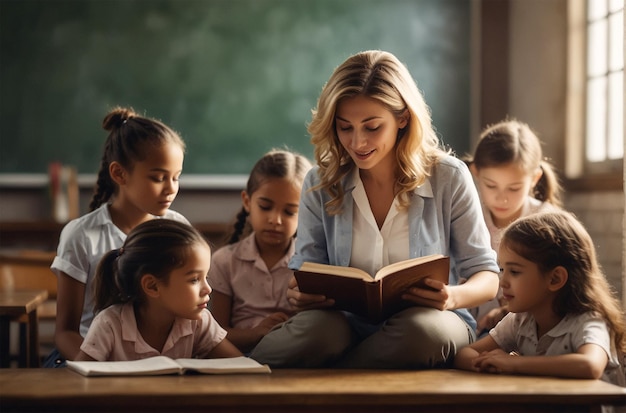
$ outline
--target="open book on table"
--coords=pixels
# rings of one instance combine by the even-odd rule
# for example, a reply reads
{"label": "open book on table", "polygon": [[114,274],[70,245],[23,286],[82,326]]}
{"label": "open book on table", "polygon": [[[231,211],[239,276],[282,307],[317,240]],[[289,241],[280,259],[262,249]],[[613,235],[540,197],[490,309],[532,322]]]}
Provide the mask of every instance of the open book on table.
{"label": "open book on table", "polygon": [[374,322],[380,321],[403,309],[416,305],[400,297],[410,287],[423,284],[426,277],[448,283],[450,266],[449,257],[439,254],[410,259],[394,263],[386,266],[379,270],[373,278],[366,272],[357,268],[306,262],[294,273],[298,283],[298,287],[301,292],[324,295],[335,300],[334,309],[344,310],[367,318]]}
{"label": "open book on table", "polygon": [[164,356],[157,356],[144,359],[128,361],[67,361],[67,367],[85,376],[114,376],[149,375],[184,374],[188,372],[207,374],[261,373],[271,373],[269,366],[263,365],[248,357],[219,358],[213,359],[200,359],[184,358],[174,359]]}

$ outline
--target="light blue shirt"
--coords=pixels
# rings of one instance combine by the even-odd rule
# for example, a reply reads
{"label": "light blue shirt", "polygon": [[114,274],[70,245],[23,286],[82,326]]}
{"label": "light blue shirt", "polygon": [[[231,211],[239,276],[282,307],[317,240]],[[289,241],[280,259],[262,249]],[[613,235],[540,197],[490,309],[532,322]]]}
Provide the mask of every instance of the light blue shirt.
{"label": "light blue shirt", "polygon": [[[450,255],[450,285],[457,285],[460,278],[467,279],[477,272],[484,271],[499,272],[495,254],[490,245],[490,237],[485,224],[477,191],[467,166],[457,158],[447,156],[434,166],[428,179],[411,194],[408,208],[409,224],[409,257],[414,258],[434,254]],[[325,212],[325,205],[331,198],[327,191],[310,189],[320,183],[317,166],[308,173],[303,184],[300,203],[296,244],[296,251],[289,264],[290,268],[297,269],[306,261],[345,266],[350,264],[353,234],[352,229],[354,202],[352,195],[354,183],[350,173],[342,182],[345,192],[341,214],[330,215]],[[476,322],[466,309],[455,310],[471,328],[476,329]]]}

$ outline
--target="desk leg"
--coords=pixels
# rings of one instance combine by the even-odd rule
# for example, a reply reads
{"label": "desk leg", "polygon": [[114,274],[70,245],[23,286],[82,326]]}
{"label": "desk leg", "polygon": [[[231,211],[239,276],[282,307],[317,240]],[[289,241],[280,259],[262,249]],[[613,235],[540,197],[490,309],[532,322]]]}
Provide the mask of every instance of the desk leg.
{"label": "desk leg", "polygon": [[10,317],[4,316],[0,316],[0,368],[6,368],[10,367]]}
{"label": "desk leg", "polygon": [[28,346],[29,335],[28,324],[24,322],[18,322],[19,338],[18,361],[18,368],[24,368],[29,366],[28,359],[29,356],[28,351],[29,347]]}
{"label": "desk leg", "polygon": [[28,335],[27,344],[28,352],[27,367],[36,368],[40,366],[39,355],[39,341],[38,334],[39,330],[38,325],[38,321],[37,308],[28,314]]}

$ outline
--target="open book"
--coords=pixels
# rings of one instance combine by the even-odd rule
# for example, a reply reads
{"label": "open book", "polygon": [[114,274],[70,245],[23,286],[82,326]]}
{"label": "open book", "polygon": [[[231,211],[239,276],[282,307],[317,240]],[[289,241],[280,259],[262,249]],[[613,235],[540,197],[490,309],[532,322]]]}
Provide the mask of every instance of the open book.
{"label": "open book", "polygon": [[190,372],[209,374],[259,373],[271,373],[269,366],[263,365],[248,357],[219,358],[213,359],[198,359],[186,358],[174,359],[164,356],[157,356],[144,359],[128,361],[67,361],[67,367],[85,376],[107,376],[156,375],[177,374],[181,375]]}
{"label": "open book", "polygon": [[298,287],[301,292],[313,294],[320,294],[335,300],[334,309],[345,310],[377,322],[387,318],[393,314],[414,304],[401,298],[402,294],[410,287],[423,284],[426,277],[448,283],[450,266],[449,257],[440,254],[436,254],[393,263],[384,267],[377,272],[374,278],[364,271],[357,268],[306,262],[294,273],[298,283]]}

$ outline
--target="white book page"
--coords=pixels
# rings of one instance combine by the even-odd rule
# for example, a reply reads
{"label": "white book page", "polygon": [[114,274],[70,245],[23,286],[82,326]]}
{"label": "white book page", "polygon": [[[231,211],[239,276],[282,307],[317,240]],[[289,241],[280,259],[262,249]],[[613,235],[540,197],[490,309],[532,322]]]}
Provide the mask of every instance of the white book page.
{"label": "white book page", "polygon": [[396,272],[403,269],[411,267],[426,262],[440,258],[444,258],[444,256],[439,254],[434,254],[432,255],[424,256],[397,262],[388,265],[380,269],[375,276],[375,279],[378,280],[383,278],[388,275]]}
{"label": "white book page", "polygon": [[185,369],[199,371],[197,372],[216,373],[250,372],[270,372],[270,368],[267,366],[259,363],[253,359],[243,356],[238,357],[209,359],[196,359],[186,358],[177,359],[178,364]]}
{"label": "white book page", "polygon": [[180,371],[180,366],[176,361],[164,356],[158,356],[145,359],[128,361],[67,361],[69,367],[84,375],[130,375],[153,374],[157,373],[161,374],[174,373]]}
{"label": "white book page", "polygon": [[335,275],[339,275],[351,278],[361,279],[367,281],[372,281],[372,277],[366,272],[360,269],[352,267],[333,266],[333,265],[324,264],[309,262],[305,262],[300,266],[300,271],[306,271],[315,273]]}

